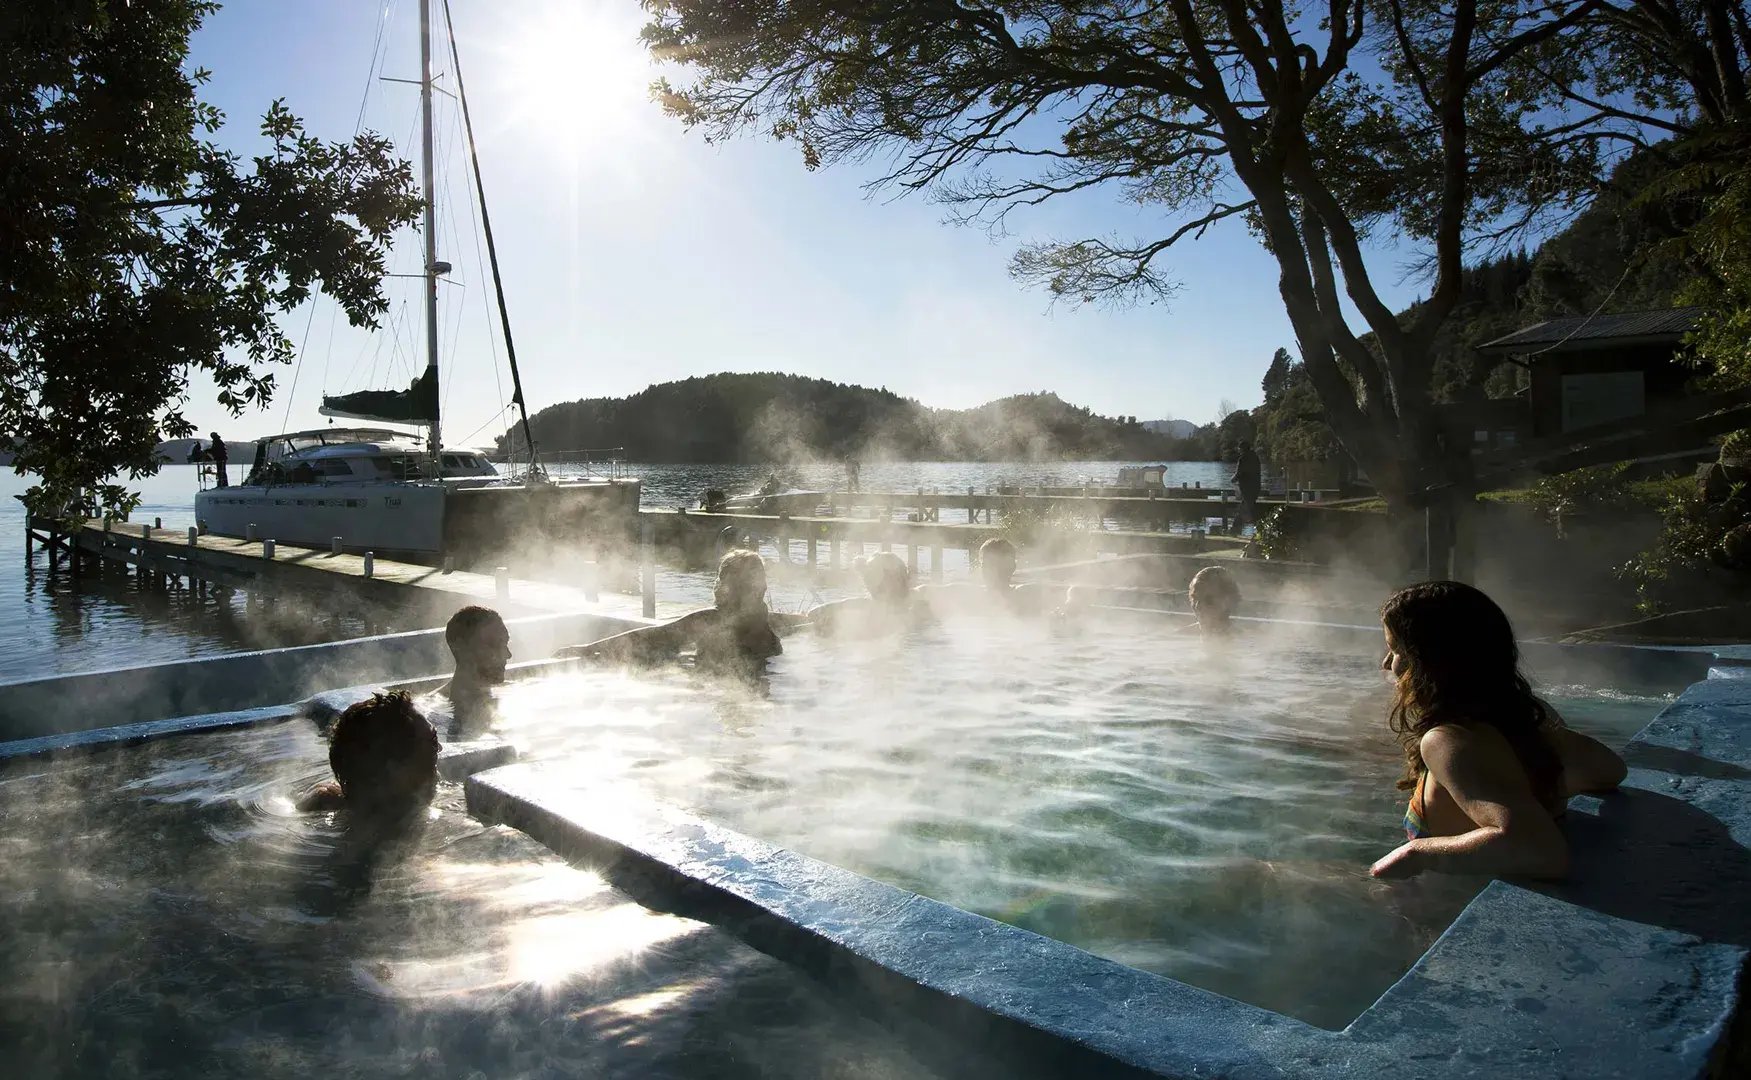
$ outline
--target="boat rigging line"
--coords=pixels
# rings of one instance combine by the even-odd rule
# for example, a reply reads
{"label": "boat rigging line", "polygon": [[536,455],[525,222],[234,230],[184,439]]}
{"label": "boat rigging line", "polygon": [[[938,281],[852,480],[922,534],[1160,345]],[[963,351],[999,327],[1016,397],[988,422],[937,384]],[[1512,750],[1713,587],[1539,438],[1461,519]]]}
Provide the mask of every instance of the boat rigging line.
{"label": "boat rigging line", "polygon": [[534,479],[542,475],[530,424],[521,383],[495,242],[486,201],[477,148],[460,63],[449,0],[443,0],[444,18],[457,85],[457,97],[460,103],[469,155],[479,202],[480,216],[513,384],[512,402],[518,409],[529,456],[529,476]]}

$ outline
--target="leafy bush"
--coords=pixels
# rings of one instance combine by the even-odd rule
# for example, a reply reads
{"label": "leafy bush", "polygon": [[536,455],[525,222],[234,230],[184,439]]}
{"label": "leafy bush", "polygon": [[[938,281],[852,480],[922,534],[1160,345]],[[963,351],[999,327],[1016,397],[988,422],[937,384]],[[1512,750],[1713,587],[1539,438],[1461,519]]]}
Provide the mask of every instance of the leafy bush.
{"label": "leafy bush", "polygon": [[1649,614],[1706,599],[1719,601],[1722,583],[1718,571],[1749,571],[1746,526],[1751,523],[1751,503],[1741,485],[1735,485],[1729,497],[1711,503],[1696,484],[1688,492],[1671,497],[1664,510],[1664,527],[1654,545],[1624,565],[1620,573],[1636,585],[1639,609]]}
{"label": "leafy bush", "polygon": [[1686,476],[1632,479],[1627,462],[1585,468],[1545,478],[1523,492],[1494,493],[1494,501],[1523,503],[1560,529],[1564,517],[1657,512],[1664,514],[1677,502],[1689,497],[1697,490],[1694,477]]}
{"label": "leafy bush", "polygon": [[1296,560],[1301,556],[1305,538],[1297,523],[1301,520],[1288,512],[1286,507],[1279,506],[1263,517],[1256,525],[1253,540],[1253,549],[1259,557],[1268,560]]}

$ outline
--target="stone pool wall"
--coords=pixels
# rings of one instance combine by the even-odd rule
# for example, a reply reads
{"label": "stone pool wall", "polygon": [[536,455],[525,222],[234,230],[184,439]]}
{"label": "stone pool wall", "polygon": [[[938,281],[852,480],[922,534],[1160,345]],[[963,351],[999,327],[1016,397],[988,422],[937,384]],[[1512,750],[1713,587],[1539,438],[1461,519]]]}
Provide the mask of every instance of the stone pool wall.
{"label": "stone pool wall", "polygon": [[[279,649],[242,652],[193,660],[0,683],[0,741],[36,738],[98,728],[265,707],[297,699],[319,690],[362,683],[413,679],[449,671],[453,665],[441,628]],[[649,621],[590,614],[508,619],[514,657],[547,657],[562,646],[596,639]]]}

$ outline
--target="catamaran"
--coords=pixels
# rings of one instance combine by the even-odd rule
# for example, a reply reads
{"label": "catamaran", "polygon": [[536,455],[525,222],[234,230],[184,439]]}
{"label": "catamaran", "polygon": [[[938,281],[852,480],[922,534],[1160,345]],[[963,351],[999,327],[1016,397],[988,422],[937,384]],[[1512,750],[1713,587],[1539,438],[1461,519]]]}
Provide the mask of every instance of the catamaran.
{"label": "catamaran", "polygon": [[433,562],[449,556],[464,561],[494,554],[515,541],[526,550],[531,541],[569,542],[587,534],[598,540],[631,533],[640,500],[640,482],[609,466],[604,475],[559,479],[547,477],[536,453],[517,365],[448,6],[446,26],[484,236],[494,282],[527,465],[521,476],[504,476],[477,450],[444,447],[441,440],[438,310],[438,284],[453,268],[438,257],[435,223],[432,35],[429,0],[420,0],[420,80],[424,272],[426,370],[405,390],[368,390],[322,398],[321,415],[425,429],[423,435],[379,427],[325,428],[286,433],[256,443],[256,455],[240,485],[202,489],[196,496],[197,525],[208,533],[327,549],[337,543],[344,549]]}

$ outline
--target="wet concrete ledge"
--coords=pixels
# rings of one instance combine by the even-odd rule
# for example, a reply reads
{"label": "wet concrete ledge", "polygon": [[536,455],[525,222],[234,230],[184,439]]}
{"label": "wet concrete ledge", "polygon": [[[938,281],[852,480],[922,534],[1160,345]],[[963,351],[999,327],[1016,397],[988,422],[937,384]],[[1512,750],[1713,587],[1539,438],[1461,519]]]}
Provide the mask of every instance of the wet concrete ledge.
{"label": "wet concrete ledge", "polygon": [[[96,728],[251,709],[299,699],[319,690],[362,683],[412,679],[449,671],[452,663],[441,628],[277,649],[235,653],[184,661],[0,683],[0,740],[24,740]],[[648,621],[589,614],[508,619],[514,655],[548,657],[559,648],[644,624]]]}
{"label": "wet concrete ledge", "polygon": [[623,793],[581,794],[535,765],[517,765],[473,775],[465,785],[471,813],[520,828],[568,858],[589,862],[646,904],[708,921],[876,1006],[944,1033],[977,1059],[1004,1061],[1019,1074],[1161,1077],[1491,1077],[1511,1074],[1640,1078],[1731,1076],[1748,1064],[1741,1013],[1751,929],[1743,907],[1751,876],[1751,680],[1713,680],[1694,684],[1629,745],[1630,778],[1618,794],[1574,800],[1568,825],[1576,863],[1571,883],[1534,889],[1499,881],[1490,884],[1406,975],[1342,1032],[1335,1032],[1092,956],[1068,945],[910,893]]}

